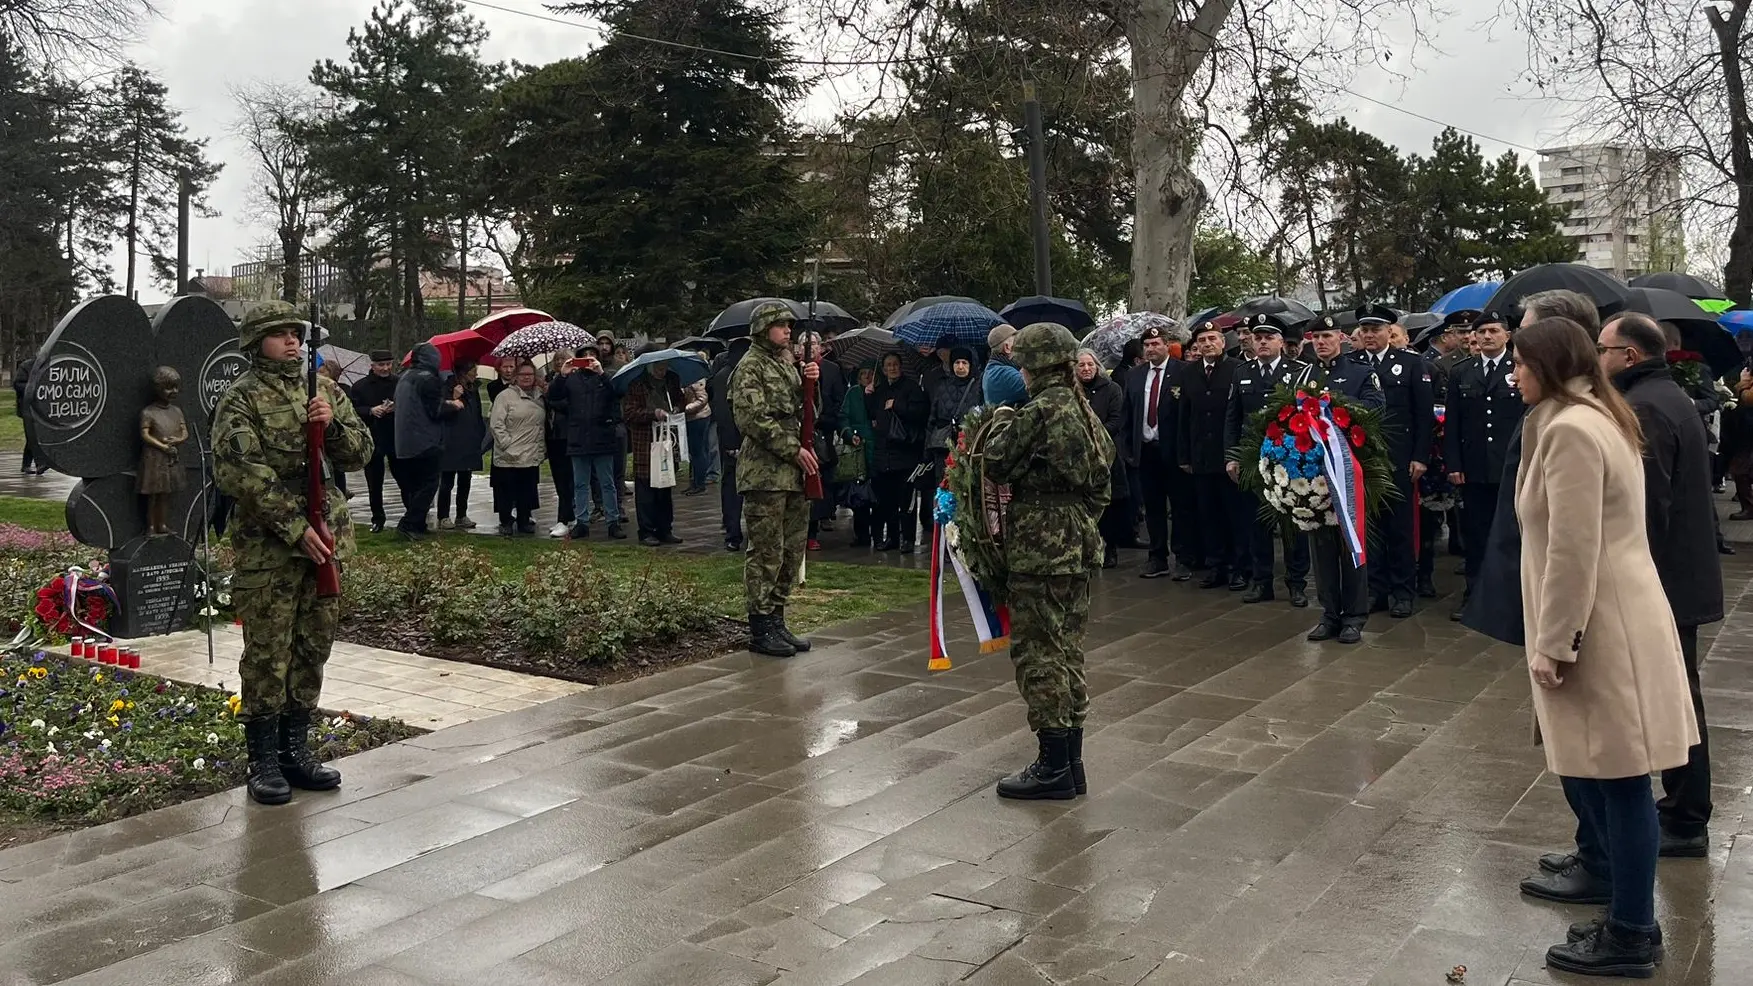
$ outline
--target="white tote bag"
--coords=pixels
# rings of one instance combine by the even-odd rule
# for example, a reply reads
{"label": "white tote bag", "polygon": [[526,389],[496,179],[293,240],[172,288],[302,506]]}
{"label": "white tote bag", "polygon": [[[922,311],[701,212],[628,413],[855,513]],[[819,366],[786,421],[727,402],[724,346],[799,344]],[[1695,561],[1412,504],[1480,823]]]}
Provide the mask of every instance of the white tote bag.
{"label": "white tote bag", "polygon": [[652,439],[650,449],[650,466],[649,485],[654,489],[670,489],[677,485],[676,446],[673,429],[663,423],[654,423],[652,427]]}

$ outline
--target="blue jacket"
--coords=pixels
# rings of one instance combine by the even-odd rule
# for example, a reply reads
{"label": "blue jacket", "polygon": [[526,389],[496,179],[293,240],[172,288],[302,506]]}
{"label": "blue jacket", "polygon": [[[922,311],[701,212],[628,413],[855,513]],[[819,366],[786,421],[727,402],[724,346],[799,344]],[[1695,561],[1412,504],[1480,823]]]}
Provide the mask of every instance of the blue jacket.
{"label": "blue jacket", "polygon": [[439,378],[440,358],[437,349],[429,343],[423,342],[413,347],[411,367],[401,375],[396,384],[394,425],[396,457],[404,459],[422,458],[441,455],[446,432],[445,421],[453,411],[445,405],[443,388]]}
{"label": "blue jacket", "polygon": [[994,353],[987,364],[982,377],[982,387],[985,405],[989,407],[999,405],[1020,406],[1027,402],[1028,394],[1021,372],[1010,360],[1008,356]]}

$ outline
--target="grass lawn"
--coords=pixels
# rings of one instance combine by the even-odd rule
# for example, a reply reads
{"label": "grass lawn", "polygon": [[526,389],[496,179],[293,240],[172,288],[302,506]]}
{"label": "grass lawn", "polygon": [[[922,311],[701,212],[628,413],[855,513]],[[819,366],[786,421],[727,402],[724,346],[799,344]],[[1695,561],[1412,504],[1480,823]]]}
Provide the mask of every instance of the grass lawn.
{"label": "grass lawn", "polygon": [[22,451],[24,444],[23,419],[7,411],[0,419],[0,450],[9,451]]}
{"label": "grass lawn", "polygon": [[[682,569],[700,580],[719,614],[740,620],[746,616],[742,579],[743,555],[720,552],[700,554],[594,542],[578,545],[545,539],[513,539],[446,532],[434,533],[431,542],[464,546],[489,555],[501,570],[522,570],[544,550],[590,551],[598,565],[627,572],[653,565]],[[807,582],[793,593],[788,619],[794,627],[812,629],[916,604],[927,599],[929,578],[926,572],[856,564],[809,561],[806,568]],[[362,552],[378,554],[407,550],[408,545],[389,531],[375,535],[360,531],[356,537]]]}
{"label": "grass lawn", "polygon": [[0,523],[9,523],[36,530],[66,531],[66,504],[62,501],[13,496],[0,496]]}

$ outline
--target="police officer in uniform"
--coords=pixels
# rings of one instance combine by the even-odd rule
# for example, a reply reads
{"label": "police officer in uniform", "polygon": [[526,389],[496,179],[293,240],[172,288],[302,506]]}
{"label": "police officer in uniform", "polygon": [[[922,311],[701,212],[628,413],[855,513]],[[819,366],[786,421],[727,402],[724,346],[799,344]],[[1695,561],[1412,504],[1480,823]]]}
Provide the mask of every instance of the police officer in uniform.
{"label": "police officer in uniform", "polygon": [[[1496,312],[1485,312],[1474,325],[1474,336],[1480,353],[1457,364],[1449,385],[1444,438],[1444,457],[1450,481],[1460,491],[1465,528],[1463,542],[1466,549],[1466,593],[1470,598],[1478,578],[1488,535],[1495,517],[1510,441],[1526,408],[1515,385],[1506,318]],[[1450,615],[1459,622],[1466,596]]]}
{"label": "police officer in uniform", "polygon": [[[1227,407],[1224,440],[1226,449],[1235,449],[1250,418],[1266,406],[1276,390],[1296,384],[1308,370],[1308,363],[1284,355],[1285,337],[1297,324],[1282,314],[1258,314],[1245,329],[1252,339],[1256,358],[1243,364],[1233,386]],[[1241,602],[1254,603],[1273,600],[1274,545],[1282,541],[1279,525],[1259,519],[1259,498],[1245,495],[1237,499],[1236,536],[1251,583]],[[1307,536],[1299,532],[1286,543],[1286,585],[1294,608],[1307,607],[1306,583],[1309,567]],[[1232,459],[1226,464],[1231,481],[1239,481],[1240,464]]]}
{"label": "police officer in uniform", "polygon": [[[1324,526],[1309,535],[1318,598],[1323,610],[1322,620],[1310,632],[1306,639],[1317,642],[1337,638],[1341,643],[1352,644],[1361,641],[1361,630],[1368,617],[1368,566],[1356,567],[1339,527]],[[1313,362],[1308,365],[1297,385],[1350,398],[1365,406],[1380,409],[1383,396],[1374,371],[1342,354],[1345,335],[1340,317],[1325,314],[1310,324],[1305,333],[1312,344]]]}
{"label": "police officer in uniform", "polygon": [[1390,330],[1398,316],[1392,309],[1377,305],[1365,305],[1356,310],[1358,347],[1350,359],[1375,373],[1383,395],[1386,436],[1400,498],[1385,501],[1372,525],[1369,572],[1373,611],[1387,610],[1395,619],[1412,616],[1415,577],[1414,490],[1429,455],[1434,419],[1430,375],[1422,356],[1389,347]]}

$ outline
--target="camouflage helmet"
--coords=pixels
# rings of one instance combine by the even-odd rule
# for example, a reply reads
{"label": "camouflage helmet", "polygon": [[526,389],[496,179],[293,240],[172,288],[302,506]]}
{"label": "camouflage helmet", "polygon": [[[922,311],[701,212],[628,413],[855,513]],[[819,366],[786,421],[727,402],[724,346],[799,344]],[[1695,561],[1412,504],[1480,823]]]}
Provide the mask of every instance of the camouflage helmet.
{"label": "camouflage helmet", "polygon": [[305,323],[292,304],[284,301],[270,301],[251,307],[240,327],[240,349],[247,354],[256,352],[266,337],[283,328],[292,327],[302,331]]}
{"label": "camouflage helmet", "polygon": [[788,304],[778,301],[770,301],[757,306],[751,316],[750,331],[751,337],[764,339],[767,331],[772,325],[782,322],[796,322],[796,316]]}
{"label": "camouflage helmet", "polygon": [[1016,335],[1010,358],[1021,368],[1036,371],[1053,367],[1070,365],[1076,361],[1079,343],[1066,327],[1057,323],[1039,322],[1027,326]]}

